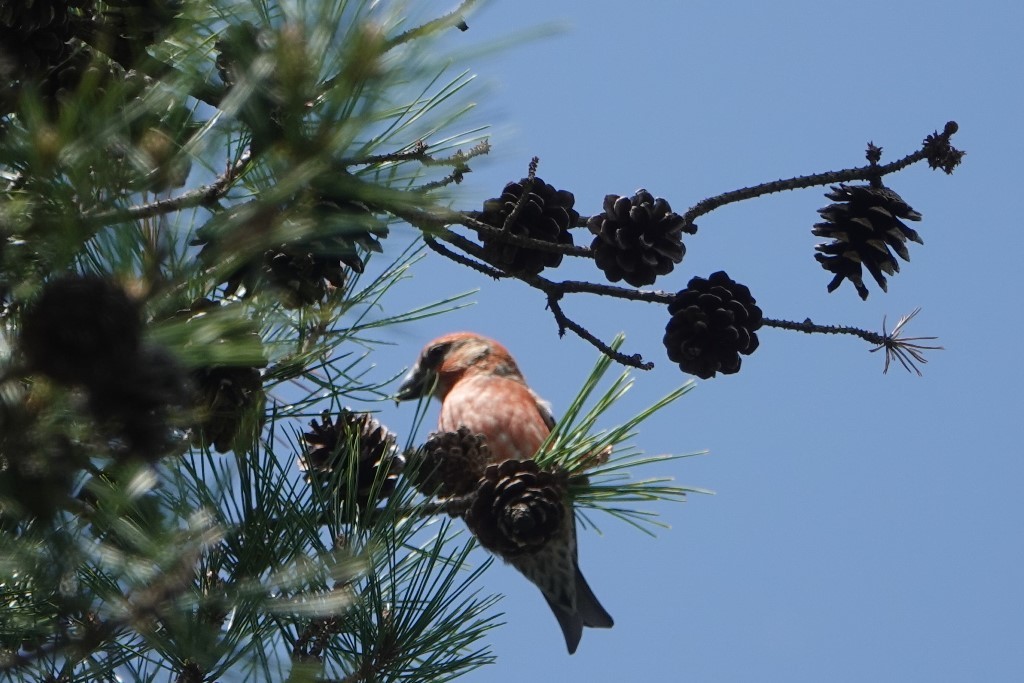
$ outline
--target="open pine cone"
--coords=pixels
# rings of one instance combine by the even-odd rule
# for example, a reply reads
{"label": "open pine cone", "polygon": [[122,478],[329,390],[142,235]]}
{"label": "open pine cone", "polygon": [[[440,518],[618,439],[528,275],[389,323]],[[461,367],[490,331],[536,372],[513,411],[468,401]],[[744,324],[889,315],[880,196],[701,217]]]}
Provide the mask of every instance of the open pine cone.
{"label": "open pine cone", "polygon": [[[265,397],[260,369],[266,366],[266,360],[253,363],[221,364],[197,367],[192,370],[193,402],[196,412],[194,434],[194,442],[211,444],[217,452],[224,453],[232,449],[246,420],[254,417],[261,418]],[[255,326],[249,320],[240,326],[233,322],[230,326],[226,321],[222,336],[208,343],[250,353],[254,349],[262,349],[262,340]],[[188,308],[177,311],[176,316],[185,319],[197,319],[203,315],[214,315],[227,308],[207,298],[196,299]]]}
{"label": "open pine cone", "polygon": [[893,275],[901,268],[890,249],[905,261],[910,261],[906,244],[907,240],[924,244],[919,234],[905,224],[902,220],[921,221],[922,215],[914,210],[895,192],[889,188],[846,184],[833,187],[825,196],[835,202],[819,211],[823,221],[814,225],[812,233],[818,237],[831,238],[832,242],[817,245],[815,257],[823,268],[835,274],[827,289],[832,293],[845,279],[849,279],[862,299],[868,298],[868,290],[863,281],[862,268],[866,268],[883,291],[887,291],[887,283],[884,274]]}
{"label": "open pine cone", "polygon": [[446,498],[468,495],[474,491],[491,456],[484,435],[472,433],[469,428],[462,426],[455,432],[432,433],[422,447],[416,450],[413,456],[417,461],[417,466],[406,471],[414,487],[425,495]]}
{"label": "open pine cone", "polygon": [[504,557],[509,557],[536,552],[557,534],[567,513],[565,497],[566,493],[564,478],[557,474],[541,470],[533,460],[509,460],[497,465],[490,465],[485,469],[477,490],[476,498],[464,517],[466,523],[483,547]]}
{"label": "open pine cone", "polygon": [[[358,504],[363,509],[393,494],[406,460],[398,451],[395,436],[368,413],[356,413],[344,408],[333,421],[329,412],[324,410],[319,424],[316,419],[310,422],[311,431],[305,434],[306,452],[298,459],[299,468],[307,473],[307,480],[323,487],[336,486],[332,493],[343,500],[353,490]],[[347,472],[355,472],[355,482],[346,479]],[[331,476],[337,472],[341,477]]]}
{"label": "open pine cone", "polygon": [[[686,251],[681,239],[685,224],[684,218],[672,211],[668,202],[660,197],[656,198],[644,189],[639,189],[632,197],[606,195],[603,206],[604,211],[591,217],[588,222],[588,228],[595,236],[591,246],[597,265],[611,282],[622,280],[637,287],[653,284],[658,276],[668,274],[683,257]],[[692,233],[696,230],[691,226],[688,232]]]}

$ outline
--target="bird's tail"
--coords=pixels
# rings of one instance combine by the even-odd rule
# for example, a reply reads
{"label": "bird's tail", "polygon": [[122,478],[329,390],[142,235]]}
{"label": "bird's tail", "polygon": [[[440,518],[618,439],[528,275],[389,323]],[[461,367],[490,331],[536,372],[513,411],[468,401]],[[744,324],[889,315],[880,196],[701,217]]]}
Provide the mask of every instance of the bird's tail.
{"label": "bird's tail", "polygon": [[550,598],[546,592],[544,594],[550,608],[554,614],[562,630],[569,654],[573,654],[576,650],[581,639],[583,627],[608,628],[613,627],[613,619],[599,602],[577,566],[575,571],[576,591],[576,609],[574,610]]}
{"label": "bird's tail", "polygon": [[599,602],[577,566],[576,573],[577,611],[581,618],[584,626],[595,628],[611,628],[614,623],[611,616]]}

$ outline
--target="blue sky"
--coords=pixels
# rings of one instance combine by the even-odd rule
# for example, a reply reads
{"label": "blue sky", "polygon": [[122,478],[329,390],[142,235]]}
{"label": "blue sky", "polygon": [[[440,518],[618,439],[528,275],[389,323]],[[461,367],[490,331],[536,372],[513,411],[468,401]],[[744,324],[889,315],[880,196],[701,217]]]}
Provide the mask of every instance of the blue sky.
{"label": "blue sky", "polygon": [[[470,31],[443,40],[479,77],[477,120],[491,123],[494,152],[475,163],[454,204],[475,210],[538,155],[543,180],[574,192],[580,213],[594,214],[606,193],[628,194],[643,186],[681,211],[710,195],[772,179],[860,165],[869,139],[884,148],[883,163],[915,150],[923,137],[953,118],[961,125],[953,144],[969,153],[952,177],[919,165],[885,180],[925,217],[916,226],[924,239],[884,294],[875,288],[863,303],[848,284],[828,295],[829,276],[813,259],[815,210],[829,203],[818,188],[733,205],[703,218],[681,265],[657,287],[672,290],[721,268],[750,287],[768,317],[879,328],[920,306],[911,334],[938,335],[945,351],[933,352],[921,378],[896,369],[882,375],[882,357],[860,340],[763,329],[760,348],[737,375],[709,380],[645,424],[634,445],[648,453],[711,451],[652,471],[716,493],[656,507],[670,527],[653,540],[610,518],[580,538],[580,566],[617,625],[610,631],[587,630],[576,655],[567,657],[560,633],[540,594],[509,568],[497,566],[486,576],[486,588],[504,593],[505,626],[492,636],[499,663],[467,677],[468,681],[628,680],[841,682],[882,681],[1024,681],[1024,541],[1021,534],[1024,469],[1020,436],[1022,363],[1014,347],[1022,335],[1020,259],[1024,246],[1016,200],[1021,194],[1024,6],[1006,2],[610,2],[564,3],[523,0],[488,3],[469,19]],[[430,254],[387,303],[393,310],[480,287],[472,307],[384,333],[396,345],[373,354],[382,377],[411,363],[422,343],[444,332],[468,328],[495,337],[510,347],[534,388],[558,409],[567,405],[595,360],[593,348],[570,335],[560,340],[542,295],[517,282],[495,283]],[[566,312],[606,339],[623,330],[628,352],[640,352],[658,367],[641,373],[617,417],[630,415],[688,379],[663,355],[664,308],[569,297]],[[386,407],[382,418],[400,434],[412,420],[412,406]],[[584,262],[558,270],[565,278],[603,279]],[[524,37],[496,53],[480,51],[513,33]],[[561,30],[543,37],[531,30],[552,23]]]}

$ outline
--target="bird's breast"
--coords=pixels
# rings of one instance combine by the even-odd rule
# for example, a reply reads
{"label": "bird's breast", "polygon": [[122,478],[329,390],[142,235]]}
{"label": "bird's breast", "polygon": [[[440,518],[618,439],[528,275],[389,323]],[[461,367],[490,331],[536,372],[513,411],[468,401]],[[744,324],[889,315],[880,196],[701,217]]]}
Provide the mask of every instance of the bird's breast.
{"label": "bird's breast", "polygon": [[497,376],[482,376],[467,378],[455,384],[443,400],[438,426],[440,431],[455,431],[464,425],[474,433],[485,435],[490,450],[492,463],[511,459],[522,460],[532,458],[549,433],[549,429],[543,418],[532,393],[521,383],[515,380]]}

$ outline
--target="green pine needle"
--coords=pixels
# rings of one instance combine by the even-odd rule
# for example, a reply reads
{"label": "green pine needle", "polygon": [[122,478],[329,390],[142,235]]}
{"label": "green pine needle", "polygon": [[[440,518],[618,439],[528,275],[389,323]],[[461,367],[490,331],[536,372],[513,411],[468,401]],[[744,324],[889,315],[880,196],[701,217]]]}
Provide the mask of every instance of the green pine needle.
{"label": "green pine needle", "polygon": [[[694,388],[694,382],[687,382],[620,425],[596,431],[596,425],[609,409],[619,401],[632,385],[628,369],[619,375],[602,392],[598,389],[613,360],[602,353],[564,415],[557,423],[535,459],[542,468],[554,468],[567,472],[570,495],[575,506],[582,510],[600,510],[650,533],[650,526],[664,526],[654,519],[655,513],[635,509],[627,504],[667,501],[682,502],[689,493],[708,493],[702,489],[671,485],[671,478],[662,477],[631,480],[631,472],[680,459],[694,454],[643,456],[634,448],[625,444],[637,435],[637,427],[652,415],[668,406]],[[616,350],[624,343],[624,336],[619,333],[609,346]]]}

